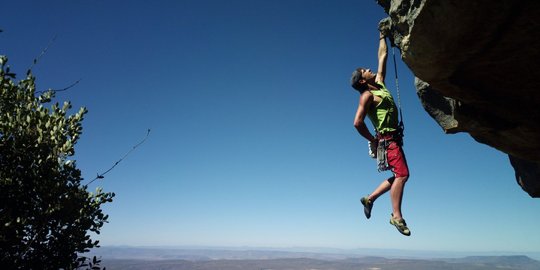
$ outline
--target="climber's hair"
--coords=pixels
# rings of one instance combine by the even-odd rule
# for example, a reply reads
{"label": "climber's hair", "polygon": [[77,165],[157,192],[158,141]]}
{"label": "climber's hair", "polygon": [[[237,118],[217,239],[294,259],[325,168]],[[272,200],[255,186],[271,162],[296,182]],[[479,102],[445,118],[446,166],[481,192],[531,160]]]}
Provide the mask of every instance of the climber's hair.
{"label": "climber's hair", "polygon": [[368,87],[367,83],[364,83],[362,84],[358,81],[362,79],[362,72],[366,69],[362,68],[357,68],[357,69],[353,71],[350,81],[351,85],[353,88],[361,93],[367,89]]}

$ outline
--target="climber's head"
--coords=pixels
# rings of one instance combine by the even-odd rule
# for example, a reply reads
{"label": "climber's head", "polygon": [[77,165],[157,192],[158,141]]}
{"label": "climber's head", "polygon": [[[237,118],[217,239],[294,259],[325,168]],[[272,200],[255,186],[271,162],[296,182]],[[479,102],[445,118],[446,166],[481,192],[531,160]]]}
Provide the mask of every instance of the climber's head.
{"label": "climber's head", "polygon": [[351,86],[355,89],[359,91],[361,93],[367,89],[368,89],[368,83],[374,81],[376,75],[369,69],[363,68],[358,68],[352,73],[351,80]]}

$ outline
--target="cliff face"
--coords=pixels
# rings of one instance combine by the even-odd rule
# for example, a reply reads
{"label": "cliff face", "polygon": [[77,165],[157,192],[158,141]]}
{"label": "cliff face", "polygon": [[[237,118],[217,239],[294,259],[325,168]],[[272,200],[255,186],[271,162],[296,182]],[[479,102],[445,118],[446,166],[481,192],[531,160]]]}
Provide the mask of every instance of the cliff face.
{"label": "cliff face", "polygon": [[467,1],[463,0],[377,0],[389,16],[378,25],[383,31],[387,31],[391,39],[401,50],[403,60],[415,74],[417,92],[426,111],[436,120],[446,133],[468,132],[476,141],[489,145],[508,154],[516,173],[516,181],[531,197],[540,197],[540,62],[540,1],[484,0]]}

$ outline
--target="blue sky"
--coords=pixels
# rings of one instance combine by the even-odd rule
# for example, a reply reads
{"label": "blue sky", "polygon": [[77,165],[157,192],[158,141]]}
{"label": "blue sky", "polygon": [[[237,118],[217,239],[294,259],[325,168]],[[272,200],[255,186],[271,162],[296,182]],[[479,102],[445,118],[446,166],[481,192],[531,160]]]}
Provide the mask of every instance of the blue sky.
{"label": "blue sky", "polygon": [[[72,100],[75,109],[84,105],[89,109],[75,158],[87,181],[110,167],[151,129],[148,140],[101,180],[92,184],[116,193],[115,201],[104,208],[111,218],[98,237],[102,245],[166,246],[221,246],[375,248],[442,251],[487,251],[540,252],[539,215],[540,201],[530,198],[516,183],[506,155],[488,146],[476,143],[468,134],[446,135],[421,107],[415,92],[412,72],[398,59],[401,95],[406,127],[405,149],[411,173],[404,195],[403,213],[413,234],[409,238],[401,236],[388,222],[391,210],[388,194],[377,200],[371,220],[365,220],[359,199],[373,190],[389,173],[377,173],[373,159],[368,158],[366,141],[357,133],[352,124],[359,96],[348,84],[351,71],[358,66],[376,68],[377,22],[386,16],[375,1],[337,1],[309,0],[278,1],[246,0],[216,1],[100,1],[11,1],[3,3],[0,21],[0,54],[8,55],[11,68],[22,75],[53,37],[57,38],[33,70],[37,77],[38,89],[63,88],[80,79],[80,83],[68,91],[58,93],[57,101]],[[390,61],[386,84],[395,92],[393,68]]]}

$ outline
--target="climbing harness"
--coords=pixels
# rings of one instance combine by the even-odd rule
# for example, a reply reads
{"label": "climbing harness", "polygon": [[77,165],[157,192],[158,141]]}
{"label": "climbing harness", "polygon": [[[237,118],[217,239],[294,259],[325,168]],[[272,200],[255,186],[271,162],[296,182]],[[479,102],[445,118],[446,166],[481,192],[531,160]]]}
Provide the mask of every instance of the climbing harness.
{"label": "climbing harness", "polygon": [[[394,48],[394,46],[392,46],[393,61],[394,65],[395,76],[396,88],[398,103],[398,108],[399,122],[397,130],[393,133],[391,137],[383,136],[377,133],[378,143],[376,151],[377,169],[380,172],[385,171],[391,169],[388,163],[387,150],[388,147],[392,141],[396,142],[398,146],[402,147],[403,143],[404,130],[403,117],[401,107],[399,86],[398,79],[397,66]],[[370,144],[370,156],[372,150]]]}
{"label": "climbing harness", "polygon": [[385,171],[391,169],[388,163],[388,159],[387,150],[391,143],[395,143],[396,145],[401,146],[402,144],[402,135],[397,131],[389,133],[383,134],[377,134],[378,143],[376,151],[377,151],[376,160],[377,158],[377,168],[379,172]]}

